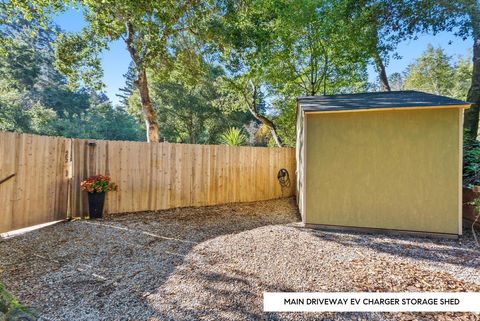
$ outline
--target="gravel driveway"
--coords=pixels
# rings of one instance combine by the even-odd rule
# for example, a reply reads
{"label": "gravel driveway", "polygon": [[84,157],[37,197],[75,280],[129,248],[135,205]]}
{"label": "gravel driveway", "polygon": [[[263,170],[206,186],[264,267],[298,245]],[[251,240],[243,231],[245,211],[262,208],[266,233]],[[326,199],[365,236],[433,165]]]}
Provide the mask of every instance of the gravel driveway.
{"label": "gravel driveway", "polygon": [[149,213],[111,216],[103,220],[65,222],[19,236],[0,241],[0,279],[20,301],[42,311],[44,320],[317,320],[480,320],[480,316],[475,314],[385,313],[300,314],[296,313],[262,313],[263,291],[480,291],[480,251],[475,248],[472,235],[468,232],[459,240],[430,239],[417,237],[395,237],[376,234],[342,233],[305,229],[298,226],[299,219],[293,198],[271,201],[198,208],[188,208]]}

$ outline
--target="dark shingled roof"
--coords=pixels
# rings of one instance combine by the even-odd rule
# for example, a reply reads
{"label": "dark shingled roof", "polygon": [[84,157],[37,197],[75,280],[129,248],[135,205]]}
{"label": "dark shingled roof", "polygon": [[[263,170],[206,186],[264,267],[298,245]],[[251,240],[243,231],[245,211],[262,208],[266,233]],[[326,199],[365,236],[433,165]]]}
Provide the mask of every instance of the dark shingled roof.
{"label": "dark shingled roof", "polygon": [[331,95],[317,96],[303,96],[298,98],[299,107],[308,112],[336,111],[349,110],[376,109],[401,108],[418,107],[433,107],[453,105],[462,105],[466,107],[470,106],[471,104],[463,101],[442,96],[415,91],[394,91],[390,92],[379,92],[352,94]]}

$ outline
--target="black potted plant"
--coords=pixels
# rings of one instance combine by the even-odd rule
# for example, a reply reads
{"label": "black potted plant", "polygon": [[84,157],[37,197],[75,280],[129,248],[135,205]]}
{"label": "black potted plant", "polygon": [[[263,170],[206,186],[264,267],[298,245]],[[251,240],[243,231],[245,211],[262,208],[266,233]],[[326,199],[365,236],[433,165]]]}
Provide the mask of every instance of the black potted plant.
{"label": "black potted plant", "polygon": [[106,192],[113,191],[117,189],[117,185],[110,181],[110,176],[97,175],[85,179],[81,184],[81,189],[88,192],[89,217],[92,219],[95,218],[102,218],[104,205],[105,197]]}

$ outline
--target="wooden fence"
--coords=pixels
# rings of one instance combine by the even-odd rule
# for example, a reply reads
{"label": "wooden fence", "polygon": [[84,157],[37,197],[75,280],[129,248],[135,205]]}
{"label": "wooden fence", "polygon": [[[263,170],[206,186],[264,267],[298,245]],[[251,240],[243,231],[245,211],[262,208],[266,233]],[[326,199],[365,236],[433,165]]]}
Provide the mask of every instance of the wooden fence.
{"label": "wooden fence", "polygon": [[[15,172],[15,176],[0,186],[0,232],[73,216],[83,217],[88,214],[87,193],[80,190],[80,182],[86,177],[99,174],[109,175],[119,186],[118,191],[108,193],[105,206],[105,213],[116,213],[158,210],[178,207],[214,205],[235,202],[246,202],[272,199],[294,195],[295,187],[295,161],[294,148],[231,147],[220,145],[199,145],[113,141],[56,138],[1,132],[0,139],[0,179]],[[289,187],[281,187],[277,178],[278,171],[282,168],[287,169],[291,178]],[[33,179],[26,184],[29,177],[35,175]]]}
{"label": "wooden fence", "polygon": [[67,170],[68,162],[68,141],[63,138],[50,137],[22,134],[0,132],[0,178],[3,182],[0,186],[0,232],[2,232],[66,218],[68,200],[67,196],[68,184]]}

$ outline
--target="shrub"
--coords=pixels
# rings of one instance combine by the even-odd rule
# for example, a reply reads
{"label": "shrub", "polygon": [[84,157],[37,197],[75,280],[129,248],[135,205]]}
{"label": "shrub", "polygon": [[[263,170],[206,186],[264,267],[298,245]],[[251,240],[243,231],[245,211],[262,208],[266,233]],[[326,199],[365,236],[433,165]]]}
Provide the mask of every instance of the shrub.
{"label": "shrub", "polygon": [[463,164],[463,185],[469,187],[476,185],[480,185],[480,142],[476,140],[472,139],[467,139],[464,141]]}
{"label": "shrub", "polygon": [[240,146],[245,145],[247,141],[247,136],[241,131],[243,130],[234,127],[230,127],[224,134],[222,134],[220,138],[222,143],[231,146]]}

